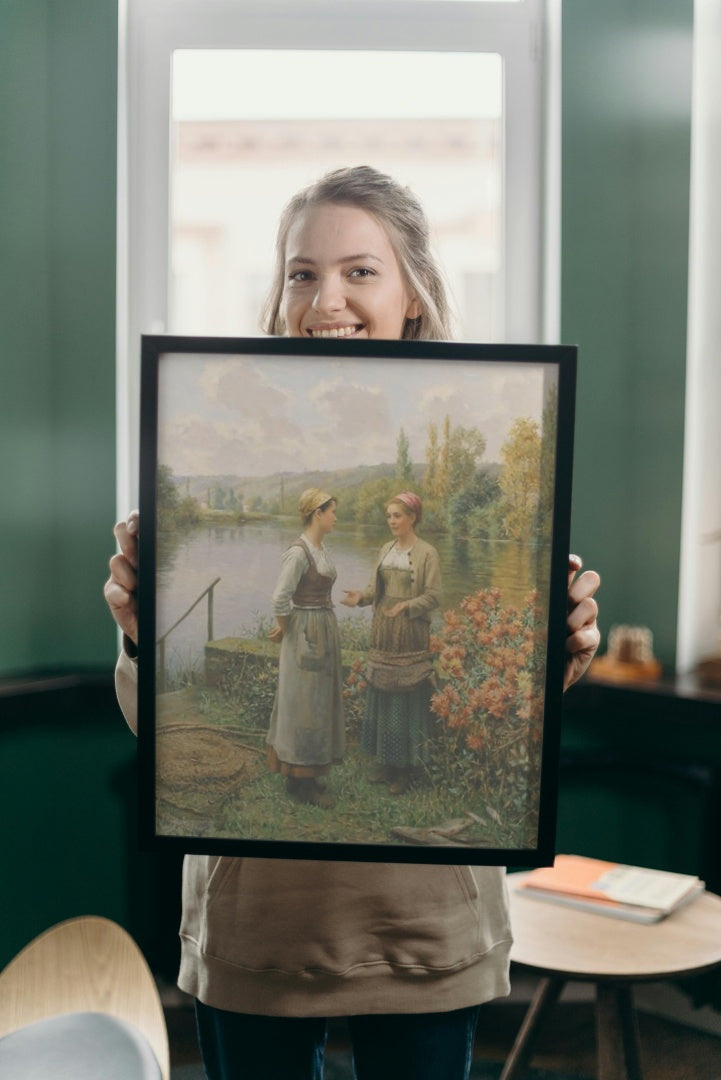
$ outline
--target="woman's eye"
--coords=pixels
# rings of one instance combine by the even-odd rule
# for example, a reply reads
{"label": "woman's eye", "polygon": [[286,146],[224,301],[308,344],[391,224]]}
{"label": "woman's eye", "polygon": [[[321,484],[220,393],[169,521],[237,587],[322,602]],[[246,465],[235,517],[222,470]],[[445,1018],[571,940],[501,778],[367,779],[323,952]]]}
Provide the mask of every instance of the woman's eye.
{"label": "woman's eye", "polygon": [[361,278],[366,278],[374,276],[374,271],[367,267],[357,267],[350,271],[350,277]]}
{"label": "woman's eye", "polygon": [[304,283],[311,280],[311,272],[307,270],[297,270],[289,274],[289,281],[300,283]]}

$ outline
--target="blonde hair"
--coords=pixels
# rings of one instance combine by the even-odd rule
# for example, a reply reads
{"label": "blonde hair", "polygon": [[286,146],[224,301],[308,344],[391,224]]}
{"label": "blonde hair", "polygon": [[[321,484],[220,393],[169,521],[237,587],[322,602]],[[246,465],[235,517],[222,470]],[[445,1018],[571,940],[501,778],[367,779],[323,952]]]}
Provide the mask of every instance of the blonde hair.
{"label": "blonde hair", "polygon": [[307,209],[327,203],[359,207],[372,215],[385,227],[407,284],[421,303],[421,316],[405,320],[401,338],[415,340],[447,340],[452,337],[451,313],[442,274],[431,252],[428,222],[421,203],[411,191],[390,177],[369,166],[355,166],[332,171],[294,196],[286,206],[280,218],[276,242],[276,257],[273,283],[263,311],[262,328],[268,334],[282,336],[287,332],[281,311],[285,280],[286,247],[288,234],[297,217]]}
{"label": "blonde hair", "polygon": [[299,501],[299,512],[304,525],[308,525],[317,509],[318,510],[325,511],[332,503],[336,505],[337,501],[333,496],[319,488],[314,487],[305,490],[301,495]]}

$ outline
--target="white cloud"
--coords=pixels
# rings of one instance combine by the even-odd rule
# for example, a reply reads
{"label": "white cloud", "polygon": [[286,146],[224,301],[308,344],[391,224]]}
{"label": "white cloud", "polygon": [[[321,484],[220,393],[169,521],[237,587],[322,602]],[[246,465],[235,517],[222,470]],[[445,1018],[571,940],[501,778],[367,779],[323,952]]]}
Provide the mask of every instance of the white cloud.
{"label": "white cloud", "polygon": [[277,413],[283,413],[290,407],[291,395],[281,387],[270,382],[255,366],[252,359],[241,359],[235,357],[225,360],[215,360],[205,364],[200,379],[200,388],[206,400],[232,410],[240,417],[272,416]]}
{"label": "white cloud", "polygon": [[466,375],[457,368],[451,378],[439,378],[429,384],[409,377],[407,371],[387,370],[371,382],[359,371],[346,368],[337,374],[279,363],[262,368],[253,357],[207,357],[199,368],[196,357],[183,373],[182,360],[174,369],[171,379],[160,395],[161,460],[179,474],[261,475],[276,472],[340,468],[394,461],[399,428],[404,427],[413,461],[424,461],[429,422],[441,427],[447,414],[454,426],[476,427],[487,437],[486,461],[496,461],[512,420],[519,416],[540,416],[543,379],[529,376],[530,371],[489,371],[479,379],[477,368]]}

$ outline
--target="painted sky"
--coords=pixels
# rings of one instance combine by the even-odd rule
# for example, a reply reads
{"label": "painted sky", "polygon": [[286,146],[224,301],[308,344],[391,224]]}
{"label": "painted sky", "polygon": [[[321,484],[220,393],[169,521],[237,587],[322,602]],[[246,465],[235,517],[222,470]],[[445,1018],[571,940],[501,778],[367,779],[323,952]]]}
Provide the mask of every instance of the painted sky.
{"label": "painted sky", "polygon": [[448,414],[453,426],[477,427],[487,438],[486,462],[496,461],[513,419],[526,416],[540,421],[545,378],[555,378],[555,366],[519,363],[445,361],[321,359],[266,356],[212,356],[177,354],[161,360],[159,387],[159,460],[177,475],[216,475],[263,476],[275,473],[333,469],[395,461],[398,433],[402,426],[409,440],[411,461],[424,462],[429,423],[440,425]]}

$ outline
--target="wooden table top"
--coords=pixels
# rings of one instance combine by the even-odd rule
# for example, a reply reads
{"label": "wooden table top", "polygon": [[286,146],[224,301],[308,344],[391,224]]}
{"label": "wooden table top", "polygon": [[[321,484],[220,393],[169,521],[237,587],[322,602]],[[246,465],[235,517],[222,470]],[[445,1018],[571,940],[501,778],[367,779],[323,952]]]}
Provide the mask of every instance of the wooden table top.
{"label": "wooden table top", "polygon": [[511,951],[511,960],[551,975],[563,975],[569,978],[595,981],[603,979],[653,980],[700,972],[721,965],[721,897],[707,891],[658,923],[643,924],[574,909],[526,897],[516,886],[527,874],[508,873],[508,884],[514,944]]}

